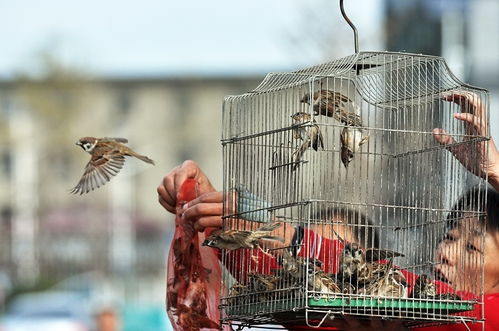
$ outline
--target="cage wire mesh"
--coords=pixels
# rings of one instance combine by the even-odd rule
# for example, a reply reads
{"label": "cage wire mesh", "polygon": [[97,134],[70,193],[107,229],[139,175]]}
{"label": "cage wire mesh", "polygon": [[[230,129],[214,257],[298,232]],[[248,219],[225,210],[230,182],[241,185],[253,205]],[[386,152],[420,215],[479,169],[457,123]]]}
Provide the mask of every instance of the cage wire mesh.
{"label": "cage wire mesh", "polygon": [[[222,315],[225,323],[326,326],[333,320],[347,314],[363,318],[405,319],[407,325],[461,321],[480,321],[483,298],[483,254],[467,252],[466,245],[451,245],[456,239],[448,236],[458,229],[465,233],[481,228],[476,224],[485,216],[486,182],[478,180],[448,150],[466,152],[469,157],[466,166],[472,171],[478,169],[479,158],[476,145],[488,142],[488,91],[461,83],[451,72],[441,57],[385,52],[361,52],[332,62],[289,73],[270,73],[254,91],[242,95],[225,97],[223,108],[224,212],[222,230],[249,231],[259,239],[260,247],[249,249],[222,249],[222,262],[226,269],[223,279],[226,289],[221,301]],[[453,118],[453,114],[462,111],[476,114],[486,129],[480,132]],[[456,141],[446,147],[436,142],[433,128],[443,128]],[[443,273],[443,248],[459,274]],[[473,245],[483,245],[484,233],[476,230]],[[461,96],[473,101],[461,105],[453,99]]]}

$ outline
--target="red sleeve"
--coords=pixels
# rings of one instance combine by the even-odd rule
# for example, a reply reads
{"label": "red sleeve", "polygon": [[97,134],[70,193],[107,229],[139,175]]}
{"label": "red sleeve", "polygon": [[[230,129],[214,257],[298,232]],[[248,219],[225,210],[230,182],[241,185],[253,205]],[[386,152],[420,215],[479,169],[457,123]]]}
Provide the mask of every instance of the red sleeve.
{"label": "red sleeve", "polygon": [[[242,249],[233,251],[226,251],[222,259],[223,263],[229,272],[241,283],[245,283],[247,279],[248,273],[271,274],[276,269],[280,268],[276,258],[265,254],[260,249],[247,250],[249,249]],[[339,261],[338,257],[343,247],[341,242],[337,240],[331,240],[323,237],[308,229],[304,229],[304,235],[298,251],[298,256],[315,258],[321,261],[326,272],[337,273]]]}
{"label": "red sleeve", "polygon": [[339,257],[344,245],[338,240],[332,240],[321,236],[309,229],[304,229],[304,235],[303,240],[298,252],[298,256],[313,258],[320,260],[323,264],[323,270],[329,273],[337,274],[339,266]]}

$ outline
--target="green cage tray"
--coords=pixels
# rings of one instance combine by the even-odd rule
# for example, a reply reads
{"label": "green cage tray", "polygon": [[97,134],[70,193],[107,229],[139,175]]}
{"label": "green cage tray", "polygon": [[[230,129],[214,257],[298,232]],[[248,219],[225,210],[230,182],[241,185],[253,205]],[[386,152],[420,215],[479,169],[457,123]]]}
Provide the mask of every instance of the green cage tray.
{"label": "green cage tray", "polygon": [[396,311],[401,318],[405,315],[409,317],[415,314],[431,314],[448,315],[466,311],[473,310],[475,301],[453,301],[423,300],[388,298],[370,298],[348,297],[326,298],[319,298],[297,299],[286,299],[278,301],[268,302],[250,303],[242,305],[225,307],[225,310],[228,316],[237,317],[246,317],[258,315],[271,315],[277,313],[305,311],[305,309],[314,310],[351,311],[360,313],[365,310],[370,311],[375,311],[382,314],[385,312],[390,315]]}
{"label": "green cage tray", "polygon": [[344,307],[367,308],[395,308],[403,310],[421,309],[434,311],[437,310],[447,310],[455,312],[462,311],[468,311],[473,309],[473,302],[468,301],[452,302],[425,300],[395,299],[391,298],[336,298],[332,299],[326,298],[308,298],[308,305],[311,307]]}

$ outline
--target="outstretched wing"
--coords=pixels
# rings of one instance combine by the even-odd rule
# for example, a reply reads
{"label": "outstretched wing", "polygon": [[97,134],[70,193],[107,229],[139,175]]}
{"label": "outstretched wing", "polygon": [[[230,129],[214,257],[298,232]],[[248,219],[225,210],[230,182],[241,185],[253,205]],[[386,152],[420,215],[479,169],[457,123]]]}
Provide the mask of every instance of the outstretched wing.
{"label": "outstretched wing", "polygon": [[370,262],[383,260],[401,256],[403,258],[404,254],[394,251],[386,249],[382,249],[370,248],[366,250],[365,255],[366,262]]}
{"label": "outstretched wing", "polygon": [[100,138],[99,141],[104,142],[108,142],[113,141],[123,143],[128,143],[128,140],[126,138],[112,137],[103,137],[105,138]]}
{"label": "outstretched wing", "polygon": [[122,155],[116,154],[109,155],[103,154],[99,155],[93,156],[84,169],[84,173],[77,185],[72,189],[71,193],[76,194],[80,194],[87,193],[103,185],[119,172],[123,166],[126,158]]}

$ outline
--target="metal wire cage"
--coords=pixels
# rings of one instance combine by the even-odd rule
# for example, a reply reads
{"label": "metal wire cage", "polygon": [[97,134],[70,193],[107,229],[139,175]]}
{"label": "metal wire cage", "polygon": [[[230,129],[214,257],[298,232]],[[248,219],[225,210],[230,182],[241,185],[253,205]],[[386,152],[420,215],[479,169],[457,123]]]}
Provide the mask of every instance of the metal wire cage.
{"label": "metal wire cage", "polygon": [[[361,52],[332,62],[289,73],[270,73],[256,89],[246,94],[226,97],[223,106],[224,215],[222,228],[240,231],[268,231],[272,238],[263,237],[256,249],[222,250],[222,262],[227,271],[222,279],[228,291],[222,294],[222,316],[225,323],[328,326],[344,314],[365,318],[404,319],[408,325],[465,321],[480,321],[483,301],[483,247],[486,192],[486,183],[475,176],[485,156],[479,152],[488,142],[488,91],[461,83],[451,72],[441,57],[385,52]],[[476,115],[477,126],[467,126],[452,115],[461,112]],[[462,164],[453,154],[468,155]],[[446,146],[437,141],[438,137],[449,139]]]}

